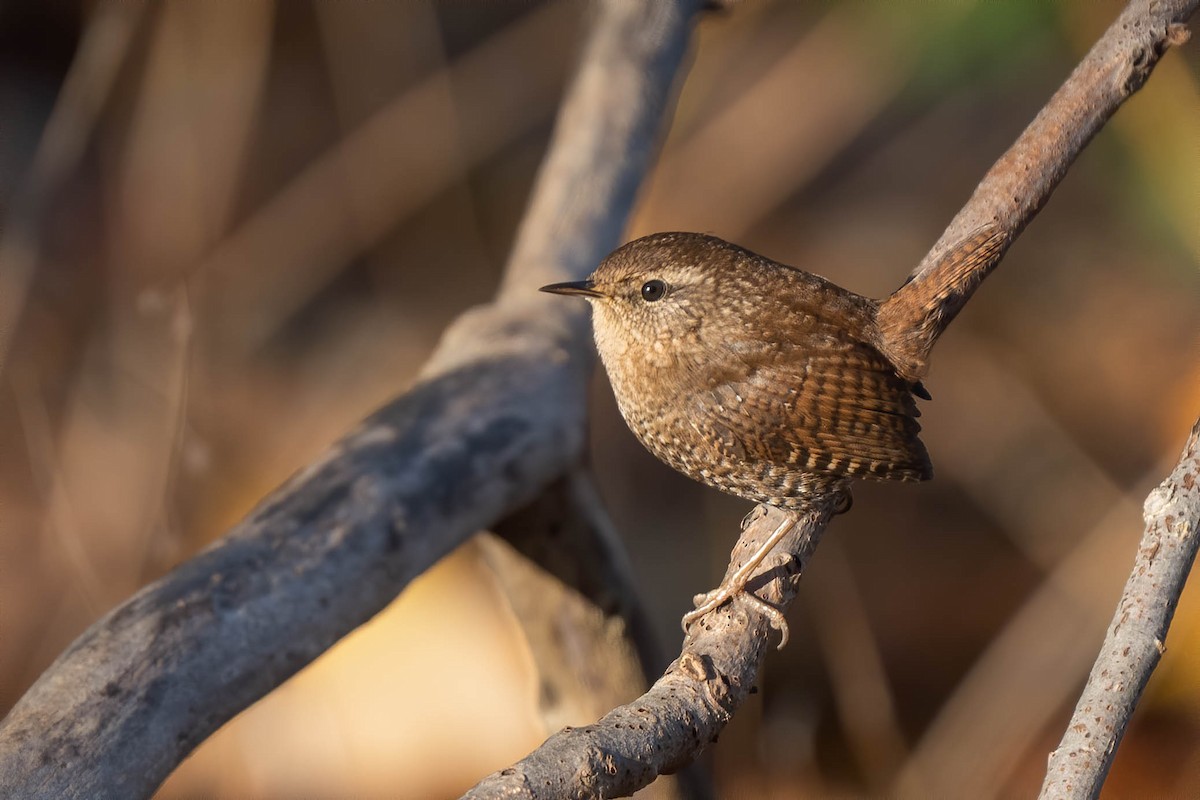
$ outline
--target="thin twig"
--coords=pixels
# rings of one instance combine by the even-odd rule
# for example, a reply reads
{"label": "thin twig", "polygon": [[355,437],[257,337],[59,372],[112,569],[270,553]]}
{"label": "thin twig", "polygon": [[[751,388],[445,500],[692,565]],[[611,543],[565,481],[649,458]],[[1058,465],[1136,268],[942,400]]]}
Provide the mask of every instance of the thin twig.
{"label": "thin twig", "polygon": [[[956,391],[976,394],[974,401],[955,396],[955,387],[939,391],[944,435],[929,442],[942,468],[997,527],[1013,534],[1012,543],[1044,576],[993,636],[926,727],[888,795],[902,798],[959,795],[981,800],[1003,797],[1008,779],[1064,704],[1075,696],[1090,667],[1127,570],[1111,556],[1124,550],[1136,540],[1129,523],[1139,515],[1142,498],[1118,485],[1069,434],[1018,372],[1003,368],[999,355],[960,330],[954,342],[941,346],[937,366],[943,373],[970,372],[969,390],[960,384]],[[1037,461],[1056,465],[1053,471],[1019,468],[1030,456],[1013,452],[1004,442],[1038,441]],[[988,418],[987,430],[975,430],[969,440],[956,442],[954,432]],[[1163,466],[1129,485],[1148,487],[1162,478]],[[971,449],[990,454],[981,461]]]}
{"label": "thin twig", "polygon": [[[1182,44],[1189,36],[1183,23],[1193,14],[1200,0],[1131,0],[1042,110],[988,172],[907,283],[880,306],[880,324],[885,352],[907,377],[920,378],[926,370],[928,357],[933,345],[1023,229],[1041,209],[1076,158],[1119,106],[1145,83],[1158,60],[1170,46]],[[988,257],[976,260],[967,271],[955,271],[960,265],[946,258],[956,245],[982,229],[995,229],[998,237],[987,245]],[[936,288],[942,296],[936,305],[920,302]]]}
{"label": "thin twig", "polygon": [[1147,496],[1144,508],[1145,529],[1134,564],[1097,659],[1058,749],[1052,752],[1039,798],[1098,798],[1118,746],[1141,695],[1165,649],[1166,634],[1200,544],[1200,420],[1196,420],[1175,471]]}

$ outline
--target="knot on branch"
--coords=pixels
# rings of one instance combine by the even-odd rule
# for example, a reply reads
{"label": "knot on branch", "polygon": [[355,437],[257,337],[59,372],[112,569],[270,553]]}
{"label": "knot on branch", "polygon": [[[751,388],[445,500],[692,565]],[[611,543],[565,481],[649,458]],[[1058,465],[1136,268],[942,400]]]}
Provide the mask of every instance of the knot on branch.
{"label": "knot on branch", "polygon": [[1158,486],[1148,494],[1143,507],[1143,520],[1148,524],[1163,517],[1170,509],[1175,499],[1173,487],[1165,483]]}
{"label": "knot on branch", "polygon": [[1122,92],[1126,97],[1139,90],[1148,78],[1155,65],[1169,47],[1183,45],[1190,37],[1190,32],[1185,24],[1178,22],[1167,23],[1163,29],[1150,32],[1151,40],[1148,46],[1141,46],[1134,49],[1128,62],[1124,63],[1119,83]]}
{"label": "knot on branch", "polygon": [[708,707],[723,725],[728,723],[742,700],[742,694],[735,692],[737,686],[730,676],[717,669],[710,656],[705,656],[689,651],[684,651],[676,663],[677,674],[693,683],[693,691],[705,700]]}
{"label": "knot on branch", "polygon": [[1167,32],[1164,41],[1166,46],[1171,47],[1177,47],[1182,45],[1190,39],[1190,32],[1186,25],[1182,23],[1171,23],[1167,28]]}

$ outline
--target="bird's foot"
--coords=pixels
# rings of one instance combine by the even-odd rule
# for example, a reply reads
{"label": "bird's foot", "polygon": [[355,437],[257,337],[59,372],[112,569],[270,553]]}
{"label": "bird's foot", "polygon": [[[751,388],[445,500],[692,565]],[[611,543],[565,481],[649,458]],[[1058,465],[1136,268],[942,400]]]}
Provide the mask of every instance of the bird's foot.
{"label": "bird's foot", "polygon": [[787,514],[779,525],[743,564],[716,589],[705,595],[697,596],[694,600],[697,608],[683,617],[682,622],[683,628],[686,634],[691,623],[714,610],[729,600],[740,595],[745,597],[760,607],[767,615],[772,625],[780,631],[781,637],[779,648],[783,647],[788,639],[788,628],[781,609],[747,591],[746,586],[753,574],[766,557],[794,526],[797,518],[793,515]]}
{"label": "bird's foot", "polygon": [[768,618],[771,625],[780,632],[780,641],[776,649],[782,649],[789,640],[789,629],[783,613],[778,607],[746,590],[745,580],[732,580],[705,594],[695,596],[693,600],[696,608],[682,617],[683,632],[688,633],[691,624],[739,595],[758,606]]}

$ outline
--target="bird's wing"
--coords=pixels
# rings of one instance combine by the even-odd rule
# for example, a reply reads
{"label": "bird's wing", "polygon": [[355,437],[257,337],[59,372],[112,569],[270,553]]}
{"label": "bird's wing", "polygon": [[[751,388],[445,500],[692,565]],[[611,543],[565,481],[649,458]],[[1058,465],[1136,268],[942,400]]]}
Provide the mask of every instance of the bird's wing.
{"label": "bird's wing", "polygon": [[777,464],[792,469],[846,476],[919,481],[931,477],[932,471],[927,453],[918,436],[920,429],[912,385],[898,376],[886,358],[870,345],[817,329],[807,332],[802,343],[771,341],[731,348],[728,369],[712,370],[695,408],[712,431],[731,456]]}

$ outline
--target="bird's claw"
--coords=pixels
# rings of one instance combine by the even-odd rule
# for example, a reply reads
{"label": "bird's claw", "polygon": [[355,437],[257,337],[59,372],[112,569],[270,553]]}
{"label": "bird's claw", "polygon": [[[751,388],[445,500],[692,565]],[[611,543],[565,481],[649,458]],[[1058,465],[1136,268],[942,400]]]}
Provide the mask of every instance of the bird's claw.
{"label": "bird's claw", "polygon": [[789,629],[783,612],[776,606],[746,590],[744,585],[733,586],[723,585],[703,595],[696,595],[693,601],[696,606],[694,610],[684,615],[681,621],[683,630],[687,635],[691,624],[736,597],[740,596],[758,606],[769,619],[769,624],[780,632],[780,641],[776,649],[782,649],[789,641]]}

